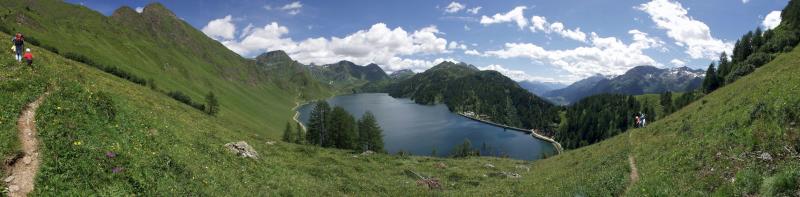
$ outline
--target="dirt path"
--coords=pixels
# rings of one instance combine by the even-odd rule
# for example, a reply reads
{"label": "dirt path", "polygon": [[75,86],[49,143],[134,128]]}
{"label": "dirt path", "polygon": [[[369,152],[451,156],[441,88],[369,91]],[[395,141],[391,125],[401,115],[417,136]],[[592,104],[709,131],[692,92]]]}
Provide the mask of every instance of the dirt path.
{"label": "dirt path", "polygon": [[[628,160],[629,166],[631,170],[629,177],[630,179],[630,183],[626,186],[625,195],[623,196],[627,196],[627,194],[635,183],[639,181],[639,176],[638,169],[636,165],[635,157],[634,156],[631,152],[628,156]],[[631,139],[632,135],[631,132],[633,131],[629,131],[629,136],[628,140],[632,147]]]}
{"label": "dirt path", "polygon": [[35,176],[38,170],[40,163],[38,148],[37,132],[35,122],[36,111],[45,98],[50,92],[43,94],[33,102],[25,106],[22,111],[18,121],[18,133],[22,146],[23,153],[22,158],[14,162],[11,167],[11,174],[3,180],[7,183],[8,196],[14,197],[17,196],[25,196],[34,189]]}

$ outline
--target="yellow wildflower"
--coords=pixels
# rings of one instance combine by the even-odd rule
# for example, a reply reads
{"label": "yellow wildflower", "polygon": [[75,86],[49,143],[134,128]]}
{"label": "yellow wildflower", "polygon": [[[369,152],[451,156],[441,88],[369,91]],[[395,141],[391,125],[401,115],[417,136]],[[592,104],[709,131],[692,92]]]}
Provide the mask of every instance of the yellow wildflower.
{"label": "yellow wildflower", "polygon": [[79,140],[78,141],[74,141],[73,144],[73,145],[78,146],[79,146],[83,143]]}

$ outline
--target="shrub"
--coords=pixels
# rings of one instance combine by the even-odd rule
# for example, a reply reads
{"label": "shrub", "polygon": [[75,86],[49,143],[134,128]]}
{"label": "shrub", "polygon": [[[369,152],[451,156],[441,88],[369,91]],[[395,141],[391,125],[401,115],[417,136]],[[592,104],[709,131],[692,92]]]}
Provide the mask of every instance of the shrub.
{"label": "shrub", "polygon": [[115,119],[116,115],[116,110],[114,106],[114,102],[111,96],[107,93],[103,91],[99,91],[95,96],[96,96],[96,100],[93,100],[93,104],[96,108],[98,113],[105,116],[107,120],[112,121]]}
{"label": "shrub", "polygon": [[24,39],[27,43],[38,46],[40,46],[40,42],[34,37],[26,36]]}
{"label": "shrub", "polygon": [[800,174],[800,170],[796,169],[787,169],[785,171],[768,178],[764,180],[760,190],[761,195],[766,196],[788,196],[795,195],[791,192],[795,191],[800,190]]}
{"label": "shrub", "polygon": [[189,96],[179,91],[172,91],[167,94],[167,95],[175,100],[188,105],[201,111],[205,111],[205,105],[198,103],[194,103]]}

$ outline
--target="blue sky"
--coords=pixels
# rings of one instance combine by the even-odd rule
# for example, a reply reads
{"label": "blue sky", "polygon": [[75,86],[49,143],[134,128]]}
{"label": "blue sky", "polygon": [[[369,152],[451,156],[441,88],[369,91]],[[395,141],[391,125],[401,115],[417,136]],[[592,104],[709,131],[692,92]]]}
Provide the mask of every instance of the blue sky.
{"label": "blue sky", "polygon": [[[779,21],[779,11],[787,4],[788,0],[714,0],[692,1],[659,0],[647,1],[590,1],[572,0],[550,1],[428,1],[424,0],[402,1],[275,1],[253,0],[225,1],[198,0],[194,1],[166,1],[160,2],[198,29],[245,57],[253,57],[268,50],[285,50],[293,58],[304,63],[324,64],[347,60],[362,64],[377,63],[389,72],[401,69],[410,69],[420,72],[444,60],[468,62],[481,68],[497,70],[516,80],[530,80],[568,83],[596,74],[617,75],[634,66],[647,64],[662,67],[686,66],[703,69],[723,51],[730,51],[732,43],[745,33],[758,27],[767,28],[774,27]],[[68,0],[73,3],[81,4],[107,15],[120,6],[143,7],[153,1],[126,0]]]}

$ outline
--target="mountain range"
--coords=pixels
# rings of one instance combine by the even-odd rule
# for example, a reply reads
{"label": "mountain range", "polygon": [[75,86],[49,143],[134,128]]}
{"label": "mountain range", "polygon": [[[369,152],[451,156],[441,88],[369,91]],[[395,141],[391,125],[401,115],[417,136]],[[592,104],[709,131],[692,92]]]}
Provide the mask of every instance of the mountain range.
{"label": "mountain range", "polygon": [[564,88],[542,93],[541,95],[552,102],[563,105],[573,103],[583,98],[594,95],[604,93],[614,93],[632,95],[636,95],[658,93],[662,93],[666,91],[677,92],[684,92],[694,90],[701,86],[705,75],[705,71],[686,67],[668,68],[659,68],[652,66],[638,66],[629,70],[621,76],[610,77],[599,75],[592,76],[574,83]]}

